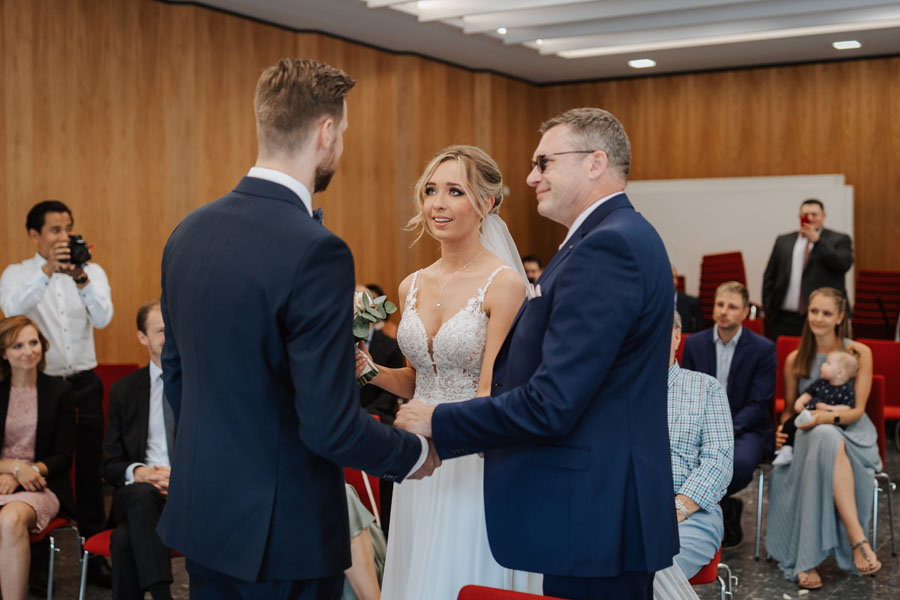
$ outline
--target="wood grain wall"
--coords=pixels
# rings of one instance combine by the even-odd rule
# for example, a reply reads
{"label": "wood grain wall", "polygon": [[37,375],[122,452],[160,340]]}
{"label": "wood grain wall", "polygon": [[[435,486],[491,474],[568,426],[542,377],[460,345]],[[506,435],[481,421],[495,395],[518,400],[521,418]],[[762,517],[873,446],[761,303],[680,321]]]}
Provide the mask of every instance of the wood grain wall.
{"label": "wood grain wall", "polygon": [[551,257],[564,231],[535,215],[532,191],[524,183],[540,120],[577,105],[603,105],[624,120],[635,149],[633,179],[843,172],[856,188],[858,266],[900,269],[898,197],[900,58],[572,85],[538,87],[493,74],[476,73],[417,57],[396,55],[320,35],[294,33],[200,7],[171,5],[150,0],[43,0],[39,2],[0,2],[0,194],[0,266],[22,260],[35,252],[24,231],[24,216],[32,204],[51,197],[65,201],[75,213],[76,229],[95,245],[95,257],[110,276],[116,313],[111,325],[96,335],[100,361],[145,361],[134,335],[134,312],[143,301],[158,295],[160,252],[172,228],[191,210],[227,192],[254,162],[256,148],[252,109],[253,88],[261,70],[284,56],[310,56],[343,68],[359,81],[349,98],[349,120],[344,157],[329,190],[313,201],[325,207],[327,226],[348,241],[356,257],[358,280],[379,282],[393,292],[404,275],[437,258],[437,246],[427,237],[411,248],[412,235],[400,230],[412,214],[411,187],[435,151],[454,142],[481,145],[498,160],[511,191],[503,211],[521,251]]}

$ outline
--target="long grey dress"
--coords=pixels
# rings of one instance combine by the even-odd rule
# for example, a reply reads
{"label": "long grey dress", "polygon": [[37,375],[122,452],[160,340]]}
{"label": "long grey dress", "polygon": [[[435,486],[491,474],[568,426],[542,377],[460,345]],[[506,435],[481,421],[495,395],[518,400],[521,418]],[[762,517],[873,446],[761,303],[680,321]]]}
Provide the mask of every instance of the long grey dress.
{"label": "long grey dress", "polygon": [[[840,568],[855,571],[847,532],[834,504],[833,487],[833,471],[840,440],[844,441],[853,472],[855,496],[859,520],[864,532],[868,532],[872,507],[875,472],[881,469],[876,430],[867,415],[863,414],[861,419],[849,426],[819,425],[809,430],[797,432],[792,463],[773,468],[770,478],[768,521],[766,539],[767,552],[777,560],[787,579],[796,579],[798,573],[817,567],[827,556],[834,555]],[[812,381],[819,377],[820,368],[826,358],[826,354],[817,354],[809,378],[799,380],[798,390],[803,390]]]}

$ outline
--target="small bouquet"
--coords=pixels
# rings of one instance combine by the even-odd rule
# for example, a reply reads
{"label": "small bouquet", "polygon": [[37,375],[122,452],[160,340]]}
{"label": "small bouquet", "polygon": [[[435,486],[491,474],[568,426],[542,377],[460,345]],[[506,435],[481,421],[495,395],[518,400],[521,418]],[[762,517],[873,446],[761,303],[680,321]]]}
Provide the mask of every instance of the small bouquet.
{"label": "small bouquet", "polygon": [[[394,313],[397,309],[396,305],[386,299],[384,295],[373,299],[368,291],[355,292],[354,302],[353,334],[356,342],[368,340],[370,325],[385,321],[389,315]],[[366,357],[368,365],[358,379],[359,386],[363,387],[376,376],[378,371],[375,365]],[[357,347],[356,352],[362,352]]]}

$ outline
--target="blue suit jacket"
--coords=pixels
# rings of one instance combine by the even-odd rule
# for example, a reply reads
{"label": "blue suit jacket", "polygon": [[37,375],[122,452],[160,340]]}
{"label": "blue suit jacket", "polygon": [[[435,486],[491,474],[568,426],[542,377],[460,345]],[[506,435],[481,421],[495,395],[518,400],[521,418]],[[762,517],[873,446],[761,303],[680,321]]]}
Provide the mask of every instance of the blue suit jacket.
{"label": "blue suit jacket", "polygon": [[[737,435],[754,435],[762,446],[764,455],[769,455],[774,447],[774,429],[770,407],[774,395],[777,364],[775,344],[770,340],[744,327],[736,347],[729,372],[726,392],[730,405],[734,430]],[[716,353],[712,327],[692,335],[685,340],[682,356],[682,367],[697,371],[716,377]]]}
{"label": "blue suit jacket", "polygon": [[419,458],[422,443],[414,436],[378,423],[361,409],[356,381],[350,307],[355,283],[352,256],[346,244],[312,219],[299,198],[286,187],[260,179],[245,177],[231,193],[189,214],[173,232],[165,248],[162,264],[162,310],[167,334],[162,360],[166,396],[174,411],[178,426],[168,499],[158,529],[164,543],[197,563],[243,580],[302,580],[339,574],[350,565],[348,516],[341,463],[393,480],[402,479]]}
{"label": "blue suit jacket", "polygon": [[542,295],[524,302],[496,359],[491,397],[437,406],[432,424],[435,445],[443,458],[485,451],[484,483],[487,526],[491,549],[498,562],[509,567],[568,577],[616,576],[625,570],[654,571],[671,565],[678,543],[667,421],[667,372],[673,313],[673,285],[667,253],[657,233],[621,193],[598,207],[550,262],[538,281]]}

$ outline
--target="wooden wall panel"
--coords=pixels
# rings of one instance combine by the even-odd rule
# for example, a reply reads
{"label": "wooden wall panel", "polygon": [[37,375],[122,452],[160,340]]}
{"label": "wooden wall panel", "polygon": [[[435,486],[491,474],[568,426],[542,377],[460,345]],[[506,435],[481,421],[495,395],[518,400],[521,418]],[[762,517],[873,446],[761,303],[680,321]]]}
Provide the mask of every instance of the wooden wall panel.
{"label": "wooden wall panel", "polygon": [[96,336],[101,361],[144,360],[134,336],[134,313],[141,302],[159,294],[159,259],[169,232],[189,211],[227,192],[254,162],[256,147],[251,98],[260,71],[284,56],[310,56],[346,69],[359,82],[349,97],[349,120],[344,156],[329,190],[313,200],[326,210],[326,225],[347,241],[356,256],[358,280],[380,282],[393,296],[402,277],[437,258],[437,244],[427,236],[411,248],[412,234],[401,230],[413,213],[412,186],[434,152],[454,142],[480,145],[498,161],[510,190],[502,212],[522,252],[535,252],[549,260],[565,230],[537,216],[532,190],[524,183],[541,121],[568,107],[587,105],[605,106],[622,119],[634,143],[634,179],[844,173],[856,190],[857,264],[862,267],[899,268],[900,187],[896,165],[900,163],[900,58],[539,87],[497,75],[473,72],[413,56],[396,55],[320,35],[295,33],[203,8],[143,0],[44,0],[40,2],[0,2],[0,194],[0,266],[26,258],[35,252],[24,231],[25,212],[37,201],[53,197],[67,202],[76,214],[76,229],[95,245],[95,256],[111,277],[116,314],[111,325]]}

